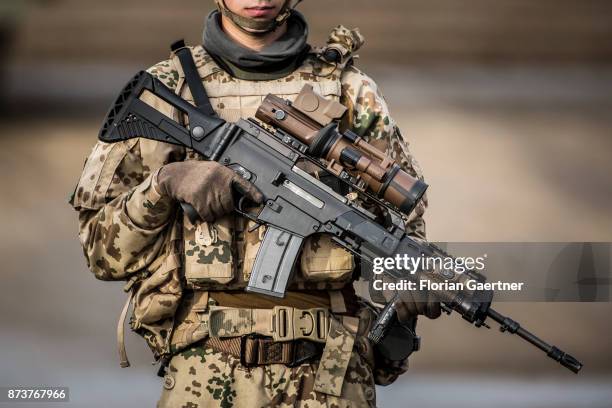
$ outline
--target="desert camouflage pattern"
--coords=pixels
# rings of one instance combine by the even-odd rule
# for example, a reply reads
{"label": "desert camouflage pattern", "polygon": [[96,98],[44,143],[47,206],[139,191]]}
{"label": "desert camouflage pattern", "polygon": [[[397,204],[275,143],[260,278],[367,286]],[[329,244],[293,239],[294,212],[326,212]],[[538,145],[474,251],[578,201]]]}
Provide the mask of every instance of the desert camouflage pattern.
{"label": "desert camouflage pattern", "polygon": [[234,356],[196,345],[172,357],[163,383],[164,387],[157,408],[177,408],[181,407],[196,408],[232,407],[237,408],[280,407],[325,408],[375,407],[375,389],[371,370],[364,358],[354,351],[350,355],[347,371],[339,397],[314,391],[315,379],[318,366],[317,362],[306,364],[291,368],[281,364],[275,364],[245,369]]}
{"label": "desert camouflage pattern", "polygon": [[[333,243],[329,235],[321,234],[317,234],[305,241],[300,259],[300,271],[305,280],[309,282],[344,282],[350,277],[355,266],[355,262],[353,256],[346,256],[346,251],[342,248]],[[331,287],[326,288],[331,290]]]}
{"label": "desert camouflage pattern", "polygon": [[332,318],[326,344],[315,377],[315,383],[314,390],[321,393],[336,396],[341,396],[344,381],[352,352],[355,339],[355,333],[351,333],[340,321]]}
{"label": "desert camouflage pattern", "polygon": [[[313,84],[316,90],[327,97],[338,100],[341,94],[340,71],[314,57],[308,58],[303,66],[287,77],[276,80],[254,82],[234,78],[221,69],[204,50],[200,45],[191,49],[199,73],[202,78],[212,104],[221,117],[229,121],[235,121],[241,118],[254,116],[256,110],[267,94],[272,93],[293,101],[306,82]],[[234,236],[227,240],[218,239],[216,245],[231,248],[223,253],[230,258],[222,268],[208,253],[216,249],[202,245],[192,245],[195,231],[199,231],[202,227],[196,226],[185,229],[186,257],[186,269],[203,272],[197,288],[215,290],[219,283],[226,284],[225,288],[242,289],[248,280],[265,228],[261,228],[254,232],[248,232],[250,225],[245,230],[239,218],[233,221]],[[350,281],[350,274],[346,267],[353,264],[352,255],[329,240],[322,239],[323,244],[310,245],[306,240],[306,246],[321,252],[319,260],[324,256],[334,258],[327,266],[340,265],[341,269],[317,270],[315,274],[318,279],[312,279],[308,276],[297,275],[295,285],[300,288],[337,289],[342,287]],[[175,85],[177,93],[187,100],[193,102],[191,94],[185,83],[184,76],[178,59],[175,55],[170,61],[159,63],[150,71],[167,82],[168,86]],[[317,257],[311,256],[301,264],[301,271],[308,271],[310,264]],[[202,159],[197,153],[188,150],[187,159]],[[214,223],[203,231],[223,229],[223,225],[219,226]],[[334,251],[327,250],[325,245],[333,245]],[[169,116],[176,117],[176,112],[168,112]],[[339,274],[345,279],[336,279]],[[326,271],[329,279],[325,279]]]}
{"label": "desert camouflage pattern", "polygon": [[341,65],[346,64],[351,62],[355,52],[359,50],[364,45],[365,40],[358,28],[350,29],[342,25],[339,25],[333,29],[328,38],[326,46],[323,50],[332,49],[337,51],[341,58],[339,62]]}
{"label": "desert camouflage pattern", "polygon": [[138,283],[134,289],[133,306],[133,314],[130,324],[133,330],[141,332],[153,350],[160,350],[156,353],[160,356],[169,353],[169,342],[172,331],[173,319],[180,301],[182,294],[179,271],[180,265],[179,256],[177,252],[168,254],[159,267],[153,268],[154,272],[150,276]]}
{"label": "desert camouflage pattern", "polygon": [[[283,78],[264,81],[248,81],[232,77],[227,72],[220,68],[201,46],[195,46],[190,49],[212,105],[221,118],[234,123],[241,118],[254,117],[256,110],[268,93],[273,93],[278,96],[292,101],[299,93],[305,83],[311,84],[316,92],[328,98],[338,100],[342,92],[340,80],[342,72],[333,66],[312,55],[294,72]],[[178,57],[174,54],[170,59],[154,66],[149,71],[187,100],[193,103],[193,98],[185,82],[184,75]]]}
{"label": "desert camouflage pattern", "polygon": [[210,337],[220,337],[224,338],[231,337],[237,337],[254,332],[253,328],[256,323],[253,314],[253,309],[243,309],[225,308],[221,307],[221,308],[210,310],[209,315],[209,321]]}
{"label": "desert camouflage pattern", "polygon": [[183,222],[184,230],[185,279],[188,287],[192,289],[198,289],[207,284],[213,283],[224,284],[229,283],[233,278],[234,248],[233,230],[234,216],[226,216],[214,223],[200,222],[193,225],[185,215]]}
{"label": "desert camouflage pattern", "polygon": [[[342,94],[340,102],[348,108],[340,128],[351,130],[379,148],[399,163],[403,170],[424,181],[422,169],[408,148],[408,141],[404,139],[390,113],[384,97],[374,81],[354,66],[349,66],[343,71],[342,80]],[[426,193],[415,209],[406,220],[406,231],[415,238],[425,239],[425,223],[422,217],[428,202]]]}
{"label": "desert camouflage pattern", "polygon": [[209,326],[208,311],[211,306],[216,306],[216,302],[210,298],[208,291],[190,291],[183,296],[175,317],[176,322],[170,342],[170,351],[173,355],[183,350],[197,342],[206,338],[209,334]]}
{"label": "desert camouflage pattern", "polygon": [[[342,388],[343,400],[313,391],[315,367],[264,367],[248,371],[240,368],[238,362],[209,351],[187,348],[207,336],[206,302],[185,307],[184,288],[193,288],[205,291],[222,291],[244,289],[263,232],[262,228],[248,234],[244,219],[229,216],[210,224],[190,225],[176,204],[159,194],[154,173],[164,164],[184,160],[203,160],[192,150],[140,138],[112,144],[98,142],[88,157],[71,201],[74,208],[79,211],[79,237],[88,266],[99,280],[127,280],[137,306],[131,320],[132,328],[145,338],[157,358],[166,357],[180,350],[189,349],[172,359],[178,386],[164,394],[162,401],[174,401],[176,406],[226,406],[234,398],[260,398],[262,402],[274,400],[286,404],[296,401],[311,401],[301,406],[349,406],[350,397],[356,395],[359,401],[374,401],[373,376],[352,352]],[[373,81],[353,65],[341,69],[312,54],[297,71],[279,80],[250,82],[233,78],[222,71],[199,45],[192,49],[199,72],[215,110],[222,118],[231,121],[252,116],[267,92],[292,100],[306,83],[313,85],[315,91],[327,97],[339,100],[349,108],[341,127],[355,131],[367,140],[376,141],[411,174],[422,178],[422,173],[390,115],[385,100]],[[351,282],[352,256],[319,237],[313,237],[305,246],[292,290],[313,289],[324,290],[339,289]],[[187,100],[192,99],[176,56],[149,68],[151,73]],[[424,238],[425,228],[422,217],[426,204],[425,200],[407,220],[409,231],[416,237]],[[218,373],[218,377],[197,375],[198,379],[215,379],[196,395],[189,377],[194,373]],[[338,353],[347,355],[348,343],[338,344]],[[150,101],[162,111],[168,108],[158,101]],[[180,121],[177,112],[167,111],[167,115]]]}
{"label": "desert camouflage pattern", "polygon": [[157,190],[151,168],[155,170],[174,158],[175,150],[170,146],[138,139],[111,144],[99,142],[95,145],[85,164],[82,175],[71,201],[72,205],[79,210],[80,229],[79,236],[88,265],[97,278],[103,280],[123,280],[145,271],[169,244],[171,236],[178,236],[177,224],[173,222],[175,210],[173,205],[169,199],[160,195]]}

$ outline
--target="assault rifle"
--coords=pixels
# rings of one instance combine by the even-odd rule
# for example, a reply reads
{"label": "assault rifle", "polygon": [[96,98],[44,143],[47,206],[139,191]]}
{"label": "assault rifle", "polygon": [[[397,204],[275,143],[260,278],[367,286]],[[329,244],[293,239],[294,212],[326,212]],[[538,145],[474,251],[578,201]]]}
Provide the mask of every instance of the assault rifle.
{"label": "assault rifle", "polygon": [[[401,216],[411,213],[428,186],[403,171],[399,165],[352,132],[339,133],[337,124],[346,109],[339,103],[324,99],[306,85],[293,103],[272,95],[267,96],[256,113],[256,118],[229,123],[214,115],[205,113],[180,97],[147,72],[140,72],[125,87],[109,111],[98,138],[105,142],[118,142],[137,137],[141,137],[188,147],[203,155],[208,160],[217,161],[231,168],[258,188],[266,199],[262,208],[253,213],[244,198],[237,203],[236,211],[266,228],[265,235],[256,258],[246,291],[283,298],[305,238],[318,233],[330,234],[334,241],[354,254],[363,262],[372,264],[377,257],[394,257],[398,254],[413,257],[449,256],[433,244],[417,242],[406,234]],[[540,339],[511,319],[490,308],[493,291],[435,290],[431,293],[438,299],[447,313],[454,311],[477,327],[488,326],[486,322],[489,318],[500,324],[500,329],[517,335],[545,352],[549,357],[577,374],[582,365],[577,359]],[[485,277],[471,270],[460,274],[449,271],[421,269],[413,277],[405,270],[387,270],[392,278],[464,283],[468,280],[485,281]],[[390,222],[385,223],[354,201],[336,192],[304,168],[303,163],[307,163],[321,174],[327,174],[382,210]],[[368,337],[375,343],[383,341],[396,315],[396,298],[385,306]],[[148,102],[151,98],[158,99],[178,113],[177,120],[157,110]],[[190,213],[189,206],[183,206],[186,213]]]}

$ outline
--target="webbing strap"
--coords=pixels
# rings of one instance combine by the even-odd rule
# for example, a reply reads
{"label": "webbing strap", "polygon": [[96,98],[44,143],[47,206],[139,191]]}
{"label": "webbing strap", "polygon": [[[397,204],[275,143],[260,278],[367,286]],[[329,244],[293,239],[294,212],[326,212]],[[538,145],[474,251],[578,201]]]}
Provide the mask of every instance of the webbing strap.
{"label": "webbing strap", "polygon": [[346,328],[337,319],[332,319],[330,330],[321,359],[320,363],[316,372],[315,377],[314,390],[329,395],[340,397],[342,392],[342,387],[351,357],[355,338],[355,334],[350,331]]}
{"label": "webbing strap", "polygon": [[203,85],[190,49],[185,46],[184,40],[179,40],[171,45],[171,49],[178,57],[185,76],[185,79],[193,97],[197,108],[203,113],[210,116],[217,116],[211,104],[205,89]]}
{"label": "webbing strap", "polygon": [[343,293],[339,290],[329,290],[328,293],[330,301],[330,308],[332,313],[339,314],[347,313],[346,303],[344,297]]}
{"label": "webbing strap", "polygon": [[134,291],[132,291],[128,297],[121,312],[118,322],[117,327],[117,340],[118,350],[120,358],[120,366],[123,368],[129,367],[130,363],[128,359],[125,344],[125,323],[128,311],[134,295]]}
{"label": "webbing strap", "polygon": [[274,364],[282,364],[292,367],[320,358],[324,345],[306,340],[298,340],[291,342],[277,342],[271,339],[244,336],[240,337],[224,338],[210,337],[204,341],[204,345],[211,348],[215,351],[230,354],[240,359],[241,365],[245,367],[251,367]]}
{"label": "webbing strap", "polygon": [[209,310],[209,332],[211,337],[236,337],[254,333],[271,337],[276,341],[289,341],[303,339],[325,344],[329,330],[330,318],[328,310],[324,308],[300,309],[280,306],[276,306],[272,309],[257,309],[235,308],[212,306]]}

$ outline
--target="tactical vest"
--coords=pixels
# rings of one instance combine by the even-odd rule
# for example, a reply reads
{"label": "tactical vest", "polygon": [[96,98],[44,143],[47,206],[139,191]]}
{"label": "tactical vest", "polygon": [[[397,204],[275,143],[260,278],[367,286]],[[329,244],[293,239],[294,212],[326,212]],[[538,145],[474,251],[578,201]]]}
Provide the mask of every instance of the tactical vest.
{"label": "tactical vest", "polygon": [[[351,355],[354,338],[359,320],[350,316],[332,317],[325,308],[303,310],[288,306],[276,306],[272,309],[248,309],[217,307],[212,292],[242,290],[246,285],[265,231],[265,226],[252,231],[253,223],[242,216],[228,215],[214,222],[199,222],[192,224],[187,216],[183,215],[182,229],[183,265],[182,277],[186,290],[173,319],[144,326],[152,310],[162,309],[158,307],[136,308],[131,324],[133,329],[143,335],[157,356],[173,354],[196,342],[209,337],[240,336],[250,333],[257,333],[284,341],[304,338],[325,343],[321,361],[334,360],[333,371],[325,364],[320,365],[315,383],[317,391],[339,396],[345,372]],[[272,94],[293,101],[305,84],[310,84],[317,93],[338,101],[341,94],[341,64],[327,64],[316,54],[310,54],[299,68],[284,78],[265,81],[248,81],[235,78],[220,68],[201,46],[190,48],[197,70],[213,108],[220,117],[231,122],[252,117],[267,94]],[[351,282],[355,263],[352,255],[331,241],[329,237],[321,234],[306,238],[290,290],[328,290],[331,312],[347,313],[343,298],[338,290]],[[157,75],[186,100],[195,104],[178,56],[173,52],[166,72]],[[300,330],[299,323],[303,320],[300,316],[311,316],[313,327],[308,337],[294,337]],[[186,122],[186,118],[174,111],[164,111],[164,106],[157,101],[146,101],[179,122]],[[118,334],[123,365],[128,365],[122,342],[122,322]],[[203,160],[202,156],[187,148],[185,160]],[[280,327],[286,327],[289,337],[278,338]],[[313,338],[313,333],[321,333],[322,338]],[[269,328],[271,319],[278,323]],[[143,290],[141,286],[134,297]]]}
{"label": "tactical vest", "polygon": [[[193,344],[204,339],[237,338],[252,333],[270,337],[280,344],[291,340],[304,339],[325,344],[316,374],[314,390],[341,397],[342,386],[357,334],[362,328],[361,320],[350,313],[339,290],[351,282],[355,263],[352,255],[335,244],[324,234],[306,239],[290,290],[328,290],[330,307],[301,309],[295,304],[276,305],[272,308],[245,307],[229,307],[216,301],[214,292],[241,291],[245,287],[264,233],[264,226],[252,231],[253,223],[240,216],[228,215],[212,223],[200,222],[193,225],[185,215],[173,222],[167,248],[170,256],[160,257],[161,265],[151,265],[152,275],[134,276],[124,289],[132,293],[123,310],[117,332],[123,366],[129,365],[123,342],[123,322],[127,315],[128,306],[133,298],[134,312],[130,321],[131,327],[145,338],[157,358],[167,358]],[[350,55],[342,53],[336,63],[328,63],[321,58],[322,52],[310,54],[299,68],[284,78],[266,81],[248,81],[235,78],[220,68],[201,46],[189,48],[213,108],[221,118],[233,122],[239,119],[252,117],[268,93],[293,101],[305,84],[310,84],[317,93],[338,101],[342,90],[341,79],[342,69]],[[158,72],[150,71],[187,101],[194,102],[178,57],[173,53],[170,60],[161,63]],[[180,122],[187,121],[159,100],[148,100],[145,94],[140,97],[158,110]],[[203,160],[200,155],[189,149],[185,152],[185,160]],[[143,139],[141,150],[149,144]],[[181,289],[172,293],[168,288]],[[362,341],[362,349],[368,349]]]}
{"label": "tactical vest", "polygon": [[[230,215],[211,223],[201,222],[194,225],[184,215],[184,274],[187,287],[198,290],[237,290],[245,287],[262,239],[265,232],[265,226],[251,231],[254,224],[243,217]],[[293,101],[305,84],[311,84],[315,91],[328,98],[339,100],[341,94],[340,69],[323,61],[315,54],[310,54],[298,69],[284,78],[264,81],[250,81],[234,78],[220,68],[200,45],[190,49],[213,108],[222,119],[233,122],[255,116],[255,112],[267,94],[273,94]],[[291,289],[338,289],[350,282],[354,266],[353,256],[337,245],[326,235],[316,235],[305,241]],[[188,101],[194,103],[177,55],[172,53],[171,60],[178,74],[175,92]],[[201,155],[188,149],[185,160],[202,160]]]}

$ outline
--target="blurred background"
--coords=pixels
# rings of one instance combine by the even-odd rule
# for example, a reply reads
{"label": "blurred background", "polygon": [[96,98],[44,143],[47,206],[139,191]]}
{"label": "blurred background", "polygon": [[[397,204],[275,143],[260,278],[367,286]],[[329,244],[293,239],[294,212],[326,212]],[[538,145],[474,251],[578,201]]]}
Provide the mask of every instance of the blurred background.
{"label": "blurred background", "polygon": [[[356,64],[377,80],[429,183],[428,236],[434,241],[612,241],[612,3],[605,0],[429,0],[335,1],[309,0],[299,6],[311,24],[311,44],[322,44],[337,23],[360,28],[367,41]],[[0,252],[2,279],[0,302],[0,386],[70,386],[72,406],[153,406],[162,388],[143,341],[130,333],[127,347],[134,367],[120,370],[116,356],[115,323],[125,299],[119,283],[97,282],[87,269],[77,239],[77,216],[67,203],[108,106],[131,75],[167,57],[169,44],[181,37],[198,44],[204,19],[213,2],[198,0],[37,0],[0,0],[0,218]],[[586,367],[578,377],[559,367],[519,339],[490,330],[472,328],[456,316],[421,322],[422,351],[412,357],[412,369],[392,386],[379,389],[379,406],[469,407],[493,404],[497,407],[610,407],[612,398],[612,305],[608,303],[503,303],[498,307],[541,336],[582,359]]]}

